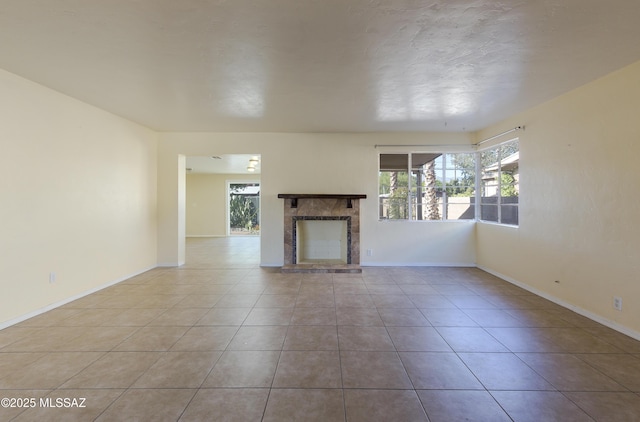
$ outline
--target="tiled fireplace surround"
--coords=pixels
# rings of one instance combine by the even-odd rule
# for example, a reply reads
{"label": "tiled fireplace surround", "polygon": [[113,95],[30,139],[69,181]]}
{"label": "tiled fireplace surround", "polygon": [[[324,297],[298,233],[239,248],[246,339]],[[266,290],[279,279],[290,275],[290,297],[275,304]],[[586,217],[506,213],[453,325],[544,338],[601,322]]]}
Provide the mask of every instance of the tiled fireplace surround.
{"label": "tiled fireplace surround", "polygon": [[[284,262],[283,271],[290,272],[361,272],[360,265],[360,200],[366,195],[302,195],[280,194],[279,197],[284,199]],[[349,263],[341,265],[317,264],[297,264],[296,259],[296,223],[300,220],[346,220],[348,228],[347,234],[349,247],[347,254]]]}

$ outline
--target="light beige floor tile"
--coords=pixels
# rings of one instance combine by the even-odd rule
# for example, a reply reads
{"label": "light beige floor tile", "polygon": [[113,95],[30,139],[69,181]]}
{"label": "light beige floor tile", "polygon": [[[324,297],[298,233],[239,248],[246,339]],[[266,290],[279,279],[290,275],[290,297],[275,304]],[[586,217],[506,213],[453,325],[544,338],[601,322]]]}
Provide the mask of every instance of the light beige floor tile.
{"label": "light beige floor tile", "polygon": [[411,296],[411,295],[422,294],[439,294],[437,290],[433,288],[433,286],[426,284],[401,284],[400,287],[404,294]]}
{"label": "light beige floor tile", "polygon": [[342,388],[342,383],[341,376],[340,359],[338,351],[282,351],[273,383],[273,388]]}
{"label": "light beige floor tile", "polygon": [[83,310],[70,308],[56,308],[45,313],[26,320],[20,323],[18,327],[42,327],[59,326],[64,321],[79,314]]}
{"label": "light beige floor tile", "polygon": [[118,314],[108,318],[103,321],[102,326],[132,326],[141,327],[147,325],[161,314],[166,311],[166,308],[160,307],[155,308],[145,308],[141,309],[137,308],[127,309],[118,309]]}
{"label": "light beige floor tile", "polygon": [[555,388],[523,362],[516,355],[509,353],[463,353],[458,355],[471,371],[488,390],[555,390]]}
{"label": "light beige floor tile", "polygon": [[291,326],[288,330],[284,345],[282,350],[338,350],[338,339],[336,326]]}
{"label": "light beige floor tile", "polygon": [[54,327],[40,328],[33,336],[24,337],[4,347],[1,352],[37,352],[42,351],[46,352],[59,351],[63,350],[68,342],[80,336],[83,332],[74,327]]}
{"label": "light beige floor tile", "polygon": [[243,283],[245,282],[233,285],[226,293],[231,295],[238,294],[243,295],[241,294],[261,295],[267,287],[262,283]]}
{"label": "light beige floor tile", "polygon": [[399,357],[396,352],[370,352],[340,351],[343,384],[344,388],[363,388],[386,389],[413,389],[413,386]]}
{"label": "light beige floor tile", "polygon": [[300,293],[298,296],[296,303],[296,307],[335,307],[334,295],[331,292],[330,294]]}
{"label": "light beige floor tile", "polygon": [[192,326],[204,316],[208,312],[209,308],[195,308],[175,307],[165,311],[149,323],[149,326]]}
{"label": "light beige floor tile", "polygon": [[128,388],[149,368],[163,355],[159,352],[112,352],[106,354],[60,386],[67,389],[90,388]]}
{"label": "light beige floor tile", "polygon": [[189,329],[189,327],[142,327],[136,332],[117,346],[114,350],[119,351],[168,351]]}
{"label": "light beige floor tile", "polygon": [[262,294],[258,300],[255,305],[255,308],[294,308],[296,303],[297,298],[297,294]]}
{"label": "light beige floor tile", "polygon": [[29,337],[33,337],[37,336],[37,333],[41,332],[43,329],[39,327],[29,327],[13,326],[0,330],[0,352],[4,352],[3,348],[15,342]]}
{"label": "light beige floor tile", "polygon": [[98,329],[87,327],[80,328],[81,335],[66,343],[58,349],[68,351],[110,351],[135,333],[139,327],[117,327],[105,326]]}
{"label": "light beige floor tile", "polygon": [[600,339],[605,341],[620,349],[627,353],[631,353],[640,354],[640,341],[618,332],[610,328],[602,326],[597,326],[595,327],[585,327],[584,330]]}
{"label": "light beige floor tile", "polygon": [[339,283],[334,283],[334,294],[337,295],[355,294],[356,295],[365,294],[369,294],[369,291],[366,286],[365,282],[355,282],[343,283],[337,282]]}
{"label": "light beige floor tile", "polygon": [[296,308],[295,307],[290,324],[295,325],[336,325],[337,321],[336,312],[336,308]]}
{"label": "light beige floor tile", "polygon": [[12,371],[6,376],[0,377],[0,389],[55,389],[72,377],[81,371],[93,362],[100,358],[104,353],[100,352],[54,352],[49,353],[17,371]]}
{"label": "light beige floor tile", "polygon": [[238,326],[243,323],[250,312],[252,308],[212,308],[194,325],[216,325],[229,326],[233,325]]}
{"label": "light beige floor tile", "polygon": [[337,319],[337,324],[343,326],[385,326],[377,310],[373,308],[343,308],[336,308],[335,311]]}
{"label": "light beige floor tile", "polygon": [[374,303],[377,308],[416,308],[416,306],[410,299],[408,295],[402,294],[371,294],[371,297]]}
{"label": "light beige floor tile", "polygon": [[634,392],[640,393],[640,356],[624,354],[581,354],[576,356],[596,369],[604,373],[615,381]]}
{"label": "light beige floor tile", "polygon": [[237,388],[241,387],[248,388],[255,387],[266,388],[271,387],[280,355],[280,351],[225,351],[217,362],[202,385],[203,388],[212,387],[218,387]]}
{"label": "light beige floor tile", "polygon": [[58,326],[89,327],[97,327],[103,325],[104,323],[118,316],[123,311],[120,309],[107,309],[98,308],[94,309],[73,309],[77,312],[72,316],[58,323]]}
{"label": "light beige floor tile", "polygon": [[168,352],[162,353],[161,357],[141,376],[137,380],[132,388],[196,388],[200,387],[205,378],[214,365],[222,354],[220,351],[208,352]]}
{"label": "light beige floor tile", "polygon": [[117,422],[121,422],[125,414],[127,420],[152,421],[176,421],[180,417],[195,394],[197,390],[193,389],[130,389],[124,393],[103,413],[95,421],[103,422],[112,421]]}
{"label": "light beige floor tile", "polygon": [[253,294],[226,294],[222,297],[218,301],[213,307],[220,308],[232,308],[253,307],[261,295]]}
{"label": "light beige floor tile", "polygon": [[556,342],[544,335],[543,331],[533,328],[492,328],[485,328],[489,334],[513,352],[530,352],[553,353],[563,352],[564,348]]}
{"label": "light beige floor tile", "polygon": [[609,391],[627,391],[627,389],[604,374],[573,355],[553,353],[520,353],[517,356],[535,371],[549,382],[560,391],[598,391],[602,392]]}
{"label": "light beige floor tile", "polygon": [[16,352],[12,353],[6,352],[8,353],[0,353],[0,379],[8,376],[13,373],[22,371],[25,367],[47,355],[47,352],[38,352],[32,353]]}
{"label": "light beige floor tile", "polygon": [[277,285],[276,283],[269,284],[263,292],[263,295],[293,295],[297,297],[300,287],[300,282],[291,283],[289,282],[285,282]]}
{"label": "light beige floor tile", "polygon": [[214,306],[222,296],[221,294],[192,294],[187,296],[175,305],[175,307],[196,308],[210,308]]}
{"label": "light beige floor tile", "polygon": [[640,395],[628,392],[569,392],[564,395],[593,418],[595,421],[620,422],[626,422],[640,419]]}
{"label": "light beige floor tile", "polygon": [[463,311],[480,326],[487,327],[522,327],[524,323],[507,312],[497,309],[467,309]]}
{"label": "light beige floor tile", "polygon": [[434,390],[438,389],[447,390],[476,390],[484,388],[473,374],[455,353],[413,352],[400,352],[399,355],[408,374],[413,384],[416,389],[425,389]]}
{"label": "light beige floor tile", "polygon": [[455,352],[508,352],[508,349],[494,338],[486,331],[482,328],[470,327],[435,327],[438,332]]}
{"label": "light beige floor tile", "polygon": [[414,304],[417,308],[424,309],[458,309],[446,296],[438,294],[415,294],[408,297]]}
{"label": "light beige floor tile", "polygon": [[344,390],[347,420],[354,422],[366,422],[409,421],[415,422],[422,421],[429,422],[415,390],[359,390]]}
{"label": "light beige floor tile", "polygon": [[334,293],[333,287],[333,283],[331,279],[313,281],[307,280],[303,278],[303,280],[300,287],[299,294],[304,295],[333,295]]}
{"label": "light beige floor tile", "polygon": [[191,421],[195,422],[206,421],[215,421],[242,422],[261,421],[269,393],[269,389],[256,389],[245,388],[241,389],[200,389],[189,405],[180,419],[180,422],[184,422]]}
{"label": "light beige floor tile", "polygon": [[293,312],[293,308],[253,308],[242,325],[289,325]]}
{"label": "light beige floor tile", "polygon": [[335,294],[335,301],[336,307],[361,308],[374,308],[375,306],[374,302],[369,294],[365,290],[364,294]]}
{"label": "light beige floor tile", "polygon": [[365,281],[368,290],[370,294],[375,295],[404,295],[404,294],[400,287],[395,284],[381,283],[372,283]]}
{"label": "light beige floor tile", "polygon": [[317,422],[345,422],[344,405],[342,390],[338,389],[273,389],[270,393],[263,421],[268,422],[296,421]]}
{"label": "light beige floor tile", "polygon": [[385,326],[389,327],[392,326],[431,326],[429,322],[419,310],[415,308],[379,308],[378,312]]}
{"label": "light beige floor tile", "polygon": [[170,308],[174,306],[181,301],[188,295],[184,294],[179,295],[175,294],[156,294],[154,295],[148,295],[140,296],[139,299],[134,306],[136,308]]}
{"label": "light beige floor tile", "polygon": [[523,422],[557,421],[568,422],[591,422],[594,420],[560,392],[550,391],[492,391],[491,393],[496,400],[500,405],[514,421]]}
{"label": "light beige floor tile", "polygon": [[387,330],[397,351],[413,351],[436,352],[448,352],[452,351],[450,347],[433,327],[387,327]]}
{"label": "light beige floor tile", "polygon": [[565,328],[539,328],[538,330],[545,336],[559,345],[565,352],[572,353],[622,353],[622,350],[604,340],[600,339],[581,328],[573,327],[567,327]]}
{"label": "light beige floor tile", "polygon": [[338,337],[340,350],[382,351],[396,351],[394,345],[385,327],[369,327],[347,326],[338,326]]}
{"label": "light beige floor tile", "polygon": [[431,422],[470,421],[471,422],[508,422],[512,420],[501,408],[491,395],[485,391],[468,391],[460,390],[456,391],[440,390],[423,390],[417,392],[423,404],[430,421]]}
{"label": "light beige floor tile", "polygon": [[287,326],[241,326],[228,347],[228,350],[281,350],[284,342],[287,330]]}
{"label": "light beige floor tile", "polygon": [[191,328],[169,349],[172,351],[202,351],[225,350],[236,333],[239,327],[235,326],[196,326]]}

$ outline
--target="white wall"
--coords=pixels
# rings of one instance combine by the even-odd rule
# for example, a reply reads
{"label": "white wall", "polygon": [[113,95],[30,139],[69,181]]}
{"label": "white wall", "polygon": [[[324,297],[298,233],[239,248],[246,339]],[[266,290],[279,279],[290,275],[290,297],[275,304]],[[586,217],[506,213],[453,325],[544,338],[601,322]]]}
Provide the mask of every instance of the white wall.
{"label": "white wall", "polygon": [[[177,157],[181,155],[196,156],[238,153],[261,154],[261,263],[265,266],[278,266],[283,264],[283,200],[276,197],[280,193],[354,193],[367,195],[361,206],[361,265],[423,265],[428,264],[473,265],[475,261],[474,247],[475,233],[472,223],[422,222],[379,222],[377,197],[378,153],[377,144],[438,144],[471,144],[470,134],[432,133],[362,134],[222,133],[162,133],[159,144],[159,262],[168,265],[184,262],[184,254],[180,246],[180,228],[178,216],[182,200],[179,193]],[[366,256],[366,249],[373,249],[373,256]]]}
{"label": "white wall", "polygon": [[[632,65],[501,123],[482,132],[481,138],[523,123],[527,129],[520,133],[520,225],[518,229],[486,224],[477,224],[477,262],[481,267],[523,284],[533,290],[570,306],[640,338],[640,228],[638,221],[640,214],[640,174],[638,163],[640,152],[640,127],[637,120],[640,107],[640,61]],[[613,295],[623,298],[623,312],[613,310]]]}
{"label": "white wall", "polygon": [[[30,314],[156,266],[156,167],[157,135],[152,131],[4,71],[0,70],[0,199],[0,328]],[[51,271],[56,273],[56,283],[48,282]]]}
{"label": "white wall", "polygon": [[255,174],[199,174],[186,174],[186,236],[227,236],[227,181],[252,180],[259,180],[260,176]]}

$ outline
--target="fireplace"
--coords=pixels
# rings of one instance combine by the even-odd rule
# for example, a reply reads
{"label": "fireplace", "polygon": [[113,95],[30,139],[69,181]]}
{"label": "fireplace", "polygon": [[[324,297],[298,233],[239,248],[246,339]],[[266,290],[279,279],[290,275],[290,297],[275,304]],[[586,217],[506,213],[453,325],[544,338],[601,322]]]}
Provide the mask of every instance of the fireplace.
{"label": "fireplace", "polygon": [[284,272],[360,272],[359,211],[359,199],[366,198],[366,195],[294,194],[279,194],[278,198],[285,198],[284,211]]}
{"label": "fireplace", "polygon": [[294,226],[292,250],[294,254],[293,260],[295,264],[351,264],[351,216],[330,217],[312,216],[293,217]]}

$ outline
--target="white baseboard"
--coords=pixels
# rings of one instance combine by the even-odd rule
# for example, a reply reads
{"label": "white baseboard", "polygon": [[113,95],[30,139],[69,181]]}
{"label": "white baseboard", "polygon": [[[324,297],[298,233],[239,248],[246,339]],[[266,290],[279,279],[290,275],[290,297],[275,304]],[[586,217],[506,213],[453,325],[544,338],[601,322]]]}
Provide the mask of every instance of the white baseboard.
{"label": "white baseboard", "polygon": [[633,330],[614,321],[610,320],[592,312],[562,300],[556,297],[538,289],[485,267],[477,265],[477,268],[491,274],[528,291],[538,296],[542,297],[563,307],[573,311],[585,317],[601,324],[637,340],[640,340],[640,332]]}
{"label": "white baseboard", "polygon": [[0,323],[0,330],[11,326],[59,307],[76,300],[114,285],[133,277],[158,267],[153,266],[140,271],[115,280],[64,299],[28,313]]}
{"label": "white baseboard", "polygon": [[459,267],[463,268],[470,267],[476,267],[476,263],[452,262],[410,262],[406,263],[390,262],[361,262],[360,265],[362,267]]}

